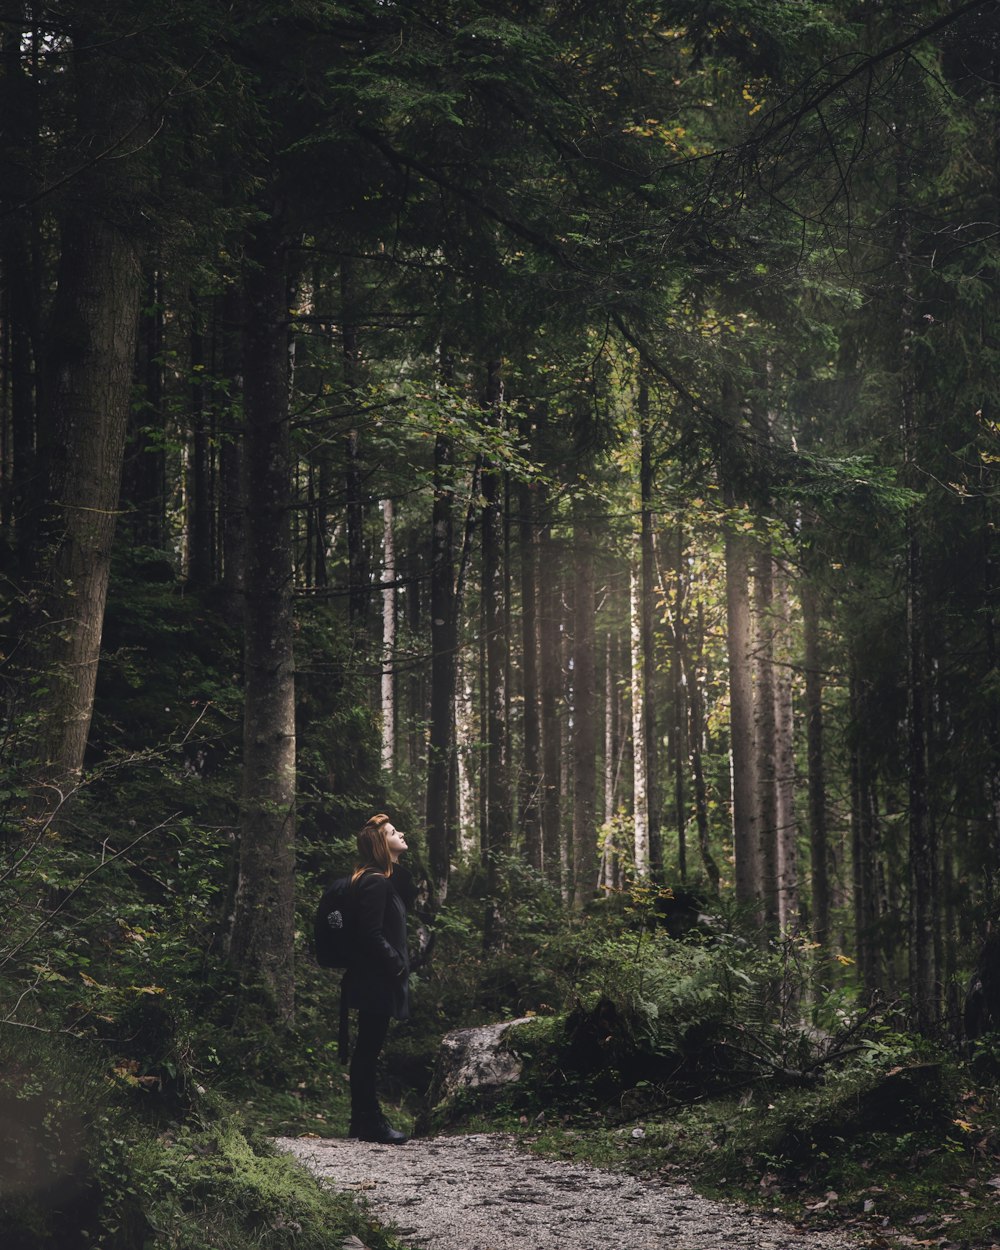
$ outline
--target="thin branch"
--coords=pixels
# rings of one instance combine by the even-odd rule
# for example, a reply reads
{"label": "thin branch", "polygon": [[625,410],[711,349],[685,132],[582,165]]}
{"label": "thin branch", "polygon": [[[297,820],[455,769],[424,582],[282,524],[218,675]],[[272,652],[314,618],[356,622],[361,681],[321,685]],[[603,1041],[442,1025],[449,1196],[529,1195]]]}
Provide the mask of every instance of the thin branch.
{"label": "thin branch", "polygon": [[125,856],[137,845],[146,838],[166,827],[173,820],[180,816],[181,812],[175,812],[157,825],[141,833],[125,847],[100,862],[84,876],[55,908],[44,916],[27,936],[0,959],[0,967],[4,967],[50,923],[83,888],[90,880],[106,866]]}

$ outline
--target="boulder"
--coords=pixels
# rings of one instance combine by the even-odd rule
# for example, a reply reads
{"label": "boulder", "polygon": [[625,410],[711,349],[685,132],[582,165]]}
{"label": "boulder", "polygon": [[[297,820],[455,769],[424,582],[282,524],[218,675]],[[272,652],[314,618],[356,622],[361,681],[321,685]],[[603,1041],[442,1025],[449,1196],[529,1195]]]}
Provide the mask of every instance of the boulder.
{"label": "boulder", "polygon": [[459,1111],[475,1106],[488,1105],[505,1089],[519,1080],[522,1072],[522,1061],[509,1045],[509,1034],[512,1029],[532,1022],[533,1016],[498,1023],[456,1030],[445,1035],[440,1044],[428,1096],[428,1113],[422,1120],[433,1120],[436,1126],[454,1118]]}

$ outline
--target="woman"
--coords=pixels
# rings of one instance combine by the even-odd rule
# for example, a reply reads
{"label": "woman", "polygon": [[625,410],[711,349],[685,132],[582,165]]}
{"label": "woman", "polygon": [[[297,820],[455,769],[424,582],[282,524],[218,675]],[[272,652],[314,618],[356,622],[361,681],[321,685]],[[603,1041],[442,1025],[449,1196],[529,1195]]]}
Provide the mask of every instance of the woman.
{"label": "woman", "polygon": [[359,860],[352,877],[356,943],[347,971],[345,984],[348,1005],[358,1009],[358,1033],[350,1067],[351,1117],[349,1136],[366,1141],[401,1144],[408,1138],[389,1124],[379,1106],[376,1089],[377,1063],[387,1036],[390,1019],[406,1020],[409,1014],[408,995],[409,962],[406,937],[406,909],[415,893],[408,871],[397,866],[400,855],[407,850],[405,836],[395,828],[387,815],[380,813],[370,818],[357,836]]}

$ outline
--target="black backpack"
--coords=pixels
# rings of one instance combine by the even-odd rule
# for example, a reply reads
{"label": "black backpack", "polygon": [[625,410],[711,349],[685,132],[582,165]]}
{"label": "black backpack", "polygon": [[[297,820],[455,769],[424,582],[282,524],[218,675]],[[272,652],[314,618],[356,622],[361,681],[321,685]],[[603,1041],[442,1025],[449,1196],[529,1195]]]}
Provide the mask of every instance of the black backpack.
{"label": "black backpack", "polygon": [[319,966],[325,968],[346,968],[353,944],[354,916],[354,901],[351,889],[352,880],[349,875],[334,881],[321,897],[314,917],[314,945],[316,960]]}

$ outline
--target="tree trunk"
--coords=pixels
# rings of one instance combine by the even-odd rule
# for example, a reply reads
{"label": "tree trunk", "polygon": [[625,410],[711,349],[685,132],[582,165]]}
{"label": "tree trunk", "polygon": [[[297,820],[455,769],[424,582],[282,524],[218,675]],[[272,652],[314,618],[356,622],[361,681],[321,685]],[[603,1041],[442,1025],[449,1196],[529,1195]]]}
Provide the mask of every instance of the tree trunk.
{"label": "tree trunk", "polygon": [[[570,623],[570,627],[562,626],[559,636],[558,672],[562,683],[561,697],[565,708],[565,717],[561,726],[562,744],[559,760],[559,793],[566,797],[566,804],[560,806],[561,828],[558,842],[559,868],[558,879],[561,883],[561,896],[566,907],[571,907],[573,902],[573,869],[574,791],[576,736],[578,727],[575,710],[575,630],[572,626],[575,619],[578,587],[574,574],[568,578],[562,590],[562,620]],[[567,555],[567,563],[572,553],[573,549],[571,541]]]}
{"label": "tree trunk", "polygon": [[382,766],[386,772],[393,773],[395,765],[395,676],[394,672],[396,631],[396,566],[394,536],[394,504],[390,497],[382,501],[383,526],[382,657],[381,688]]}
{"label": "tree trunk", "polygon": [[[499,857],[509,848],[511,832],[509,804],[507,698],[506,689],[508,640],[505,634],[506,614],[506,581],[504,565],[504,487],[502,473],[491,463],[484,469],[482,482],[483,510],[482,551],[483,569],[482,590],[484,610],[486,733],[486,787],[485,846],[489,894],[495,899],[499,882]],[[503,389],[500,360],[489,362],[485,399],[491,423],[499,428],[502,421]]]}
{"label": "tree trunk", "polygon": [[795,809],[795,790],[796,786],[791,641],[791,613],[787,572],[775,562],[775,614],[774,660],[775,786],[777,897],[779,930],[783,933],[797,933],[800,925],[798,855],[798,828]]}
{"label": "tree trunk", "polygon": [[431,630],[431,706],[426,813],[428,850],[434,900],[440,905],[447,895],[452,835],[449,825],[449,791],[454,751],[454,737],[458,632],[454,545],[454,489],[452,484],[453,450],[450,438],[438,433],[435,444],[434,495],[432,509],[430,604]]}
{"label": "tree trunk", "polygon": [[870,999],[881,986],[880,960],[877,941],[878,901],[877,867],[878,863],[878,832],[875,777],[870,760],[870,749],[865,739],[865,728],[871,719],[870,695],[866,681],[855,673],[851,676],[850,691],[852,720],[855,732],[851,758],[853,903],[855,936],[855,951],[860,981]]}
{"label": "tree trunk", "polygon": [[39,505],[35,466],[36,399],[33,381],[36,345],[31,328],[35,318],[32,308],[34,302],[30,278],[30,260],[25,232],[11,224],[7,228],[2,260],[3,283],[4,375],[8,383],[7,406],[9,422],[5,421],[2,489],[3,525],[12,532],[18,555],[18,567],[25,573],[30,571],[35,528],[32,523]]}
{"label": "tree trunk", "polygon": [[519,523],[521,587],[522,666],[523,696],[523,765],[519,777],[520,791],[519,812],[525,859],[539,873],[543,867],[543,850],[540,808],[541,766],[541,742],[538,667],[538,636],[536,582],[537,546],[534,512],[534,492],[528,484],[522,483],[519,488],[520,519]]}
{"label": "tree trunk", "polygon": [[142,314],[140,318],[137,379],[141,386],[142,405],[133,405],[130,414],[123,478],[124,518],[134,544],[162,550],[166,549],[166,463],[162,443],[165,427],[164,417],[163,354],[164,320],[162,280],[158,272],[145,275]]}
{"label": "tree trunk", "polygon": [[697,646],[693,664],[687,663],[685,647],[682,651],[682,659],[687,675],[686,687],[689,697],[689,738],[694,789],[695,811],[700,857],[713,893],[718,896],[720,885],[720,871],[711,850],[709,810],[702,755],[702,744],[705,732],[703,702],[700,675],[705,633],[704,606],[699,601],[697,620]]}
{"label": "tree trunk", "polygon": [[[916,506],[912,504],[907,514],[906,605],[906,643],[908,704],[907,767],[909,783],[909,823],[911,882],[910,947],[910,990],[919,1029],[928,1033],[938,1020],[938,992],[935,959],[937,924],[936,901],[936,847],[929,800],[926,726],[927,708],[925,677],[925,602],[922,543]],[[912,178],[903,134],[899,134],[897,156],[897,203],[901,206],[898,217],[897,256],[899,301],[898,364],[905,484],[916,490],[923,483],[917,466],[917,399],[913,372],[914,302],[909,211]]]}
{"label": "tree trunk", "polygon": [[465,651],[460,655],[457,679],[458,697],[456,703],[456,748],[459,836],[459,845],[465,855],[471,855],[482,844],[478,833],[479,813],[474,779],[476,771],[471,761],[478,758],[478,745],[481,739],[475,712],[475,685]]}
{"label": "tree trunk", "polygon": [[229,955],[243,982],[259,986],[268,994],[281,1018],[290,1019],[294,1004],[294,902],[296,763],[291,531],[292,479],[288,385],[286,254],[280,226],[274,221],[261,226],[248,251],[244,369],[246,437],[247,562],[245,600],[245,662],[244,765],[239,870]]}
{"label": "tree trunk", "polygon": [[227,616],[233,620],[242,619],[246,560],[245,531],[245,512],[242,481],[243,437],[242,397],[243,387],[242,343],[244,315],[243,292],[239,284],[233,283],[227,288],[222,305],[222,361],[227,390],[226,412],[220,445],[220,514],[222,565],[222,583]]}
{"label": "tree trunk", "polygon": [[595,663],[595,544],[590,519],[586,512],[592,506],[588,500],[576,504],[573,529],[574,537],[573,741],[573,821],[572,825],[573,869],[572,903],[575,910],[581,910],[593,896],[597,882],[596,827],[596,765],[597,761]]}
{"label": "tree trunk", "polygon": [[823,675],[820,645],[818,596],[812,583],[807,578],[801,588],[805,682],[808,805],[810,826],[810,855],[812,938],[821,947],[821,954],[828,949],[830,939],[830,888],[826,801],[823,700]]}
{"label": "tree trunk", "polygon": [[[657,723],[654,605],[655,568],[654,553],[653,500],[654,475],[653,468],[653,429],[650,415],[648,386],[644,375],[640,380],[638,400],[640,443],[640,532],[639,541],[641,556],[640,604],[641,620],[642,686],[645,723],[643,736],[645,757],[646,797],[648,813],[650,870],[657,876],[662,876],[664,865],[661,804],[659,798],[660,762],[656,727]],[[683,827],[679,824],[678,831],[682,880],[684,876]]]}
{"label": "tree trunk", "polygon": [[[35,202],[42,161],[36,159],[39,141],[39,93],[24,65],[30,17],[25,5],[9,6],[9,21],[0,28],[0,145],[7,153],[21,152],[22,159],[6,161],[5,181],[0,198],[5,210],[0,240],[0,261],[3,275],[6,372],[9,379],[9,424],[5,438],[3,524],[12,527],[19,574],[26,579],[33,575],[39,519],[44,508],[42,468],[36,460],[37,417],[46,410],[42,381],[41,285],[37,277],[40,234],[39,213],[34,209],[11,212],[11,206]],[[32,44],[39,36],[33,31]]]}
{"label": "tree trunk", "polygon": [[53,310],[47,370],[45,428],[50,434],[46,456],[51,527],[44,619],[57,624],[44,638],[49,678],[41,706],[43,721],[42,758],[45,778],[61,789],[79,778],[91,722],[118,501],[134,363],[142,273],[136,246],[115,223],[114,215],[92,205],[84,212],[81,195],[63,225],[58,283]]}
{"label": "tree trunk", "polygon": [[770,933],[776,931],[778,922],[775,693],[774,682],[773,560],[769,550],[758,547],[755,554],[753,631],[754,719],[755,798],[757,815],[756,826],[765,925]]}
{"label": "tree trunk", "polygon": [[751,670],[751,621],[748,583],[749,569],[748,537],[729,523],[725,532],[726,590],[730,712],[730,741],[732,792],[732,820],[736,898],[739,903],[753,906],[760,921],[763,890],[755,795],[753,693]]}
{"label": "tree trunk", "polygon": [[604,745],[603,762],[604,838],[600,864],[599,883],[602,888],[609,889],[615,886],[615,863],[617,852],[614,835],[615,797],[615,763],[616,749],[615,716],[617,705],[614,677],[612,636],[610,632],[606,635],[604,681]]}
{"label": "tree trunk", "polygon": [[[426,743],[424,729],[427,713],[427,702],[425,698],[426,670],[424,665],[411,665],[409,671],[406,718],[410,726],[408,737],[408,765],[413,775],[418,777],[425,762]],[[415,639],[423,636],[424,596],[423,545],[418,534],[412,531],[405,557],[405,612],[409,637]]]}
{"label": "tree trunk", "polygon": [[[368,608],[369,576],[367,551],[365,541],[365,497],[359,433],[356,427],[350,429],[344,437],[345,456],[346,526],[348,553],[348,596],[349,622],[356,639],[363,636]],[[351,407],[359,405],[360,353],[358,338],[358,292],[353,263],[345,259],[341,268],[342,344],[346,400]]]}
{"label": "tree trunk", "polygon": [[612,635],[610,631],[606,636],[604,698],[605,705],[604,726],[604,823],[610,825],[615,815],[616,784],[617,778],[616,762],[618,737],[617,732],[618,693],[616,688],[614,659],[615,653]]}
{"label": "tree trunk", "polygon": [[[561,781],[562,727],[558,716],[562,681],[562,659],[559,570],[561,566],[550,522],[547,516],[539,531],[539,560],[545,575],[540,578],[539,610],[540,696],[542,765],[541,770],[541,814],[545,870],[550,883],[559,885],[561,877]],[[545,517],[545,498],[543,492],[539,512]]]}
{"label": "tree trunk", "polygon": [[643,606],[640,585],[640,574],[633,563],[630,572],[631,669],[633,780],[634,865],[637,877],[648,877],[650,870],[650,842],[645,733],[646,725],[643,682],[642,629]]}
{"label": "tree trunk", "polygon": [[678,840],[678,870],[682,883],[687,879],[686,810],[685,779],[688,756],[686,737],[687,719],[685,668],[683,660],[685,648],[684,622],[685,604],[685,543],[683,529],[677,527],[674,568],[675,578],[675,590],[672,620],[673,644],[671,660],[672,706],[672,739],[674,774],[674,809]]}
{"label": "tree trunk", "polygon": [[187,493],[188,505],[187,531],[188,539],[188,577],[193,586],[207,588],[213,582],[214,519],[212,513],[210,486],[210,444],[204,380],[205,354],[201,307],[196,292],[190,294],[191,322],[189,339],[191,374],[190,402],[192,438],[189,459],[190,485]]}

